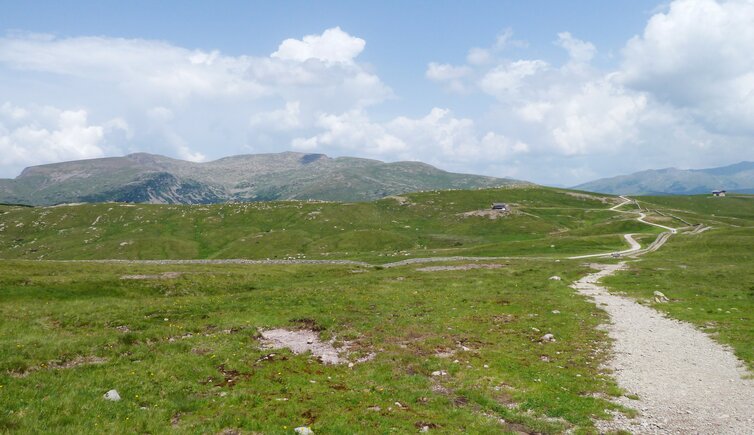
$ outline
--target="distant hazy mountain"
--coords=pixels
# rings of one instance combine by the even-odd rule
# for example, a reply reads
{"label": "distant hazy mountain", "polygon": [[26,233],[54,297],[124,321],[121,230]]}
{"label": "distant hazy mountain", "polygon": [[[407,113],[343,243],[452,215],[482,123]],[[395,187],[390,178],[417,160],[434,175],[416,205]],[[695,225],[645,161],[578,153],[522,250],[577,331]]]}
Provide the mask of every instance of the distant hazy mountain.
{"label": "distant hazy mountain", "polygon": [[490,187],[513,183],[514,180],[446,172],[424,163],[414,162],[386,163],[374,160],[347,157],[331,158],[321,154],[284,153],[274,154],[240,155],[203,163],[194,163],[156,155],[141,153],[120,157],[74,161],[30,167],[26,169],[15,179],[0,179],[0,203],[11,203],[41,205],[76,202],[102,202],[106,201],[168,203],[212,203],[230,201],[257,201],[287,199],[311,199],[349,201],[369,200],[403,192],[438,189]]}
{"label": "distant hazy mountain", "polygon": [[676,194],[694,194],[707,193],[713,190],[722,189],[730,192],[749,193],[754,193],[754,162],[741,162],[728,166],[705,169],[694,169],[684,170],[672,168],[642,171],[633,174],[601,179],[576,186],[575,189],[612,194],[651,195]]}

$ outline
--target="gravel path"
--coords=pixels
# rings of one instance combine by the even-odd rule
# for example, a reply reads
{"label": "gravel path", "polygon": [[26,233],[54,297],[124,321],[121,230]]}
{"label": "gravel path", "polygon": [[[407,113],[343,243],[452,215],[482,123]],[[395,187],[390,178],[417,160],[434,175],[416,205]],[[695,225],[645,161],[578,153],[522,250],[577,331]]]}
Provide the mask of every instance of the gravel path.
{"label": "gravel path", "polygon": [[624,263],[610,265],[593,265],[600,271],[588,275],[572,284],[580,293],[592,297],[597,304],[609,313],[612,323],[606,327],[614,343],[614,358],[609,364],[619,385],[628,392],[639,396],[639,401],[621,397],[617,402],[641,412],[636,419],[628,419],[620,413],[612,422],[599,422],[601,431],[622,429],[639,434],[754,434],[754,381],[738,359],[728,350],[689,324],[671,319],[652,309],[639,304],[628,298],[609,294],[606,289],[596,284],[597,280],[625,267]]}

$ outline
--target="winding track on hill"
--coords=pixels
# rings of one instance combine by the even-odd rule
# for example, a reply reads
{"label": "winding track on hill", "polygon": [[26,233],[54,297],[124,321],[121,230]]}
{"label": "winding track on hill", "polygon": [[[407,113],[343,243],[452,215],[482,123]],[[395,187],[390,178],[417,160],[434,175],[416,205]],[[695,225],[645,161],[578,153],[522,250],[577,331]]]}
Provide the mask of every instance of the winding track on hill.
{"label": "winding track on hill", "polygon": [[[580,293],[592,299],[610,315],[611,323],[605,326],[613,342],[614,354],[608,365],[620,387],[640,398],[635,401],[622,396],[616,402],[640,412],[635,420],[616,413],[614,421],[598,422],[599,431],[625,430],[638,434],[754,434],[754,383],[751,374],[729,349],[712,340],[708,335],[689,324],[671,318],[630,298],[611,294],[597,283],[600,279],[626,267],[625,262],[609,265],[591,265],[599,270],[580,279],[571,286]],[[643,250],[629,233],[624,236],[632,247],[619,253],[634,257],[659,249],[677,230],[673,228],[647,221],[645,213],[618,210],[621,206],[631,203],[631,199],[621,196],[624,201],[609,210],[624,213],[638,213],[637,221],[667,230]],[[603,257],[611,254],[595,254],[570,258],[575,259]],[[693,234],[704,231],[704,226],[694,229]]]}
{"label": "winding track on hill", "polygon": [[643,211],[628,211],[620,210],[621,207],[635,201],[625,196],[619,196],[624,201],[608,209],[620,213],[638,214],[636,220],[642,223],[667,230],[662,233],[646,248],[642,249],[640,244],[633,238],[634,234],[625,234],[624,237],[629,244],[631,248],[622,251],[607,253],[592,254],[568,257],[570,259],[580,259],[606,257],[616,254],[620,256],[628,255],[632,257],[655,251],[661,247],[669,238],[671,235],[676,234],[678,230],[674,228],[655,223],[645,220],[647,216]]}

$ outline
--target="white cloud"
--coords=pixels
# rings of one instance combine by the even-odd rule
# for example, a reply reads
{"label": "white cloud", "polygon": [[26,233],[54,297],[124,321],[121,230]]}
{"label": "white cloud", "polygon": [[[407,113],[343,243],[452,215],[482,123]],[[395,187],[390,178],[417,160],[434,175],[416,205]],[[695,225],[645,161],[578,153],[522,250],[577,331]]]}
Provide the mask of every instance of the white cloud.
{"label": "white cloud", "polygon": [[539,60],[520,60],[506,64],[502,64],[494,68],[486,73],[479,83],[482,90],[492,95],[501,96],[518,91],[524,84],[527,78],[535,75],[547,69],[549,65],[545,61]]}
{"label": "white cloud", "polygon": [[366,42],[360,38],[354,37],[343,31],[338,27],[325,30],[321,35],[305,35],[302,40],[292,39],[287,39],[280,44],[277,50],[270,57],[301,62],[311,59],[315,59],[326,62],[336,62],[351,63],[364,49]]}
{"label": "white cloud", "polygon": [[385,123],[374,123],[363,111],[354,111],[338,115],[332,114],[321,114],[317,123],[322,132],[314,136],[297,138],[291,143],[295,149],[310,151],[324,148],[352,153],[356,151],[374,157],[391,159],[397,157],[401,159],[426,161],[449,167],[476,162],[483,157],[489,162],[500,162],[515,154],[521,154],[529,151],[529,146],[523,142],[512,141],[502,135],[492,132],[480,134],[473,120],[466,118],[455,118],[448,109],[433,108],[426,116],[420,118],[398,117]]}
{"label": "white cloud", "polygon": [[466,58],[468,63],[472,65],[483,65],[489,63],[492,59],[492,55],[488,49],[474,47],[469,50]]}
{"label": "white cloud", "polygon": [[462,80],[472,72],[472,69],[466,66],[455,66],[448,64],[439,64],[431,61],[425,73],[427,78],[435,82],[444,83],[448,90],[461,93],[466,91],[466,88]]}
{"label": "white cloud", "polygon": [[569,32],[562,32],[558,34],[557,45],[561,46],[568,52],[571,62],[578,63],[587,63],[591,61],[597,51],[595,46],[591,43],[574,38]]}
{"label": "white cloud", "polygon": [[284,108],[267,112],[263,112],[252,115],[250,122],[252,126],[259,128],[284,131],[296,129],[302,126],[300,101],[287,102]]}
{"label": "white cloud", "polygon": [[87,111],[82,109],[74,110],[63,110],[53,107],[19,107],[7,102],[0,106],[0,164],[15,167],[69,160],[74,160],[99,157],[104,155],[103,143],[107,135],[117,130],[127,130],[128,126],[123,120],[115,119],[103,125],[89,124]]}
{"label": "white cloud", "polygon": [[471,71],[471,68],[464,66],[457,67],[449,64],[439,64],[431,61],[426,72],[426,77],[431,80],[439,82],[458,79],[468,75]]}
{"label": "white cloud", "polygon": [[189,148],[185,146],[179,146],[178,151],[179,157],[185,160],[193,162],[201,162],[206,160],[208,158],[202,153],[197,151],[193,151]]}
{"label": "white cloud", "polygon": [[549,124],[555,144],[562,154],[568,155],[594,153],[605,150],[611,151],[624,145],[637,142],[642,116],[647,104],[647,99],[644,95],[626,92],[619,87],[615,87],[609,80],[589,82],[577,93],[570,96],[568,100],[559,102],[557,113],[548,117]]}
{"label": "white cloud", "polygon": [[743,0],[716,1],[710,0],[677,0],[670,4],[667,12],[655,14],[649,21],[642,35],[632,38],[626,45],[619,78],[627,87],[652,93],[656,97],[688,112],[712,131],[734,134],[754,134],[754,34],[754,2]]}
{"label": "white cloud", "polygon": [[[128,140],[132,145],[104,148],[104,153],[142,150],[199,160],[211,154],[215,157],[239,153],[260,140],[259,134],[267,135],[265,141],[277,147],[291,139],[285,133],[298,128],[311,128],[317,113],[339,113],[364,109],[393,97],[392,91],[368,66],[357,63],[354,58],[364,49],[364,41],[335,27],[317,35],[310,35],[295,43],[293,39],[284,41],[274,56],[229,56],[218,51],[189,49],[161,41],[104,37],[56,37],[48,35],[16,34],[0,37],[0,94],[10,100],[41,101],[51,106],[86,106],[89,114],[99,120],[120,120],[128,127],[119,130],[119,145]],[[0,108],[4,119],[25,118],[24,108],[5,105]],[[0,170],[1,175],[12,176],[15,169],[4,165]],[[116,127],[116,121],[98,126],[105,128]],[[288,102],[285,108],[276,107],[280,101]]]}

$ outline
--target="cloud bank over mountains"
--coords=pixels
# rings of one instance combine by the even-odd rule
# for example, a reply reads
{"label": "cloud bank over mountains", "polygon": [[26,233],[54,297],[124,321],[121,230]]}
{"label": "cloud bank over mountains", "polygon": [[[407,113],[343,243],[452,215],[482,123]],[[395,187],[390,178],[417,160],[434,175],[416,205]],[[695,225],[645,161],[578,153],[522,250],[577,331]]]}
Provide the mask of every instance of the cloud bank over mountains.
{"label": "cloud bank over mountains", "polygon": [[[379,66],[359,61],[369,42],[336,26],[316,34],[284,39],[270,55],[232,55],[177,46],[165,41],[97,36],[63,37],[15,32],[0,39],[0,176],[14,176],[26,165],[143,151],[161,153],[196,161],[249,152],[274,152],[288,149],[394,160],[422,160],[446,169],[521,178],[548,183],[574,184],[593,178],[649,167],[676,166],[703,166],[752,158],[751,136],[754,131],[754,8],[751,1],[676,0],[650,18],[642,32],[627,41],[616,54],[601,53],[598,42],[581,40],[573,29],[553,34],[553,44],[563,49],[566,61],[526,57],[528,42],[515,39],[514,30],[506,29],[487,46],[470,47],[464,59],[433,59],[416,77],[436,84],[436,90],[481,108],[471,115],[453,106],[427,106],[423,115],[413,116],[376,110],[381,104],[401,98],[378,74]],[[612,68],[598,67],[594,59],[611,60]]]}

